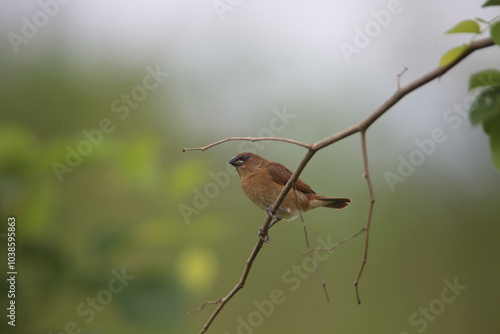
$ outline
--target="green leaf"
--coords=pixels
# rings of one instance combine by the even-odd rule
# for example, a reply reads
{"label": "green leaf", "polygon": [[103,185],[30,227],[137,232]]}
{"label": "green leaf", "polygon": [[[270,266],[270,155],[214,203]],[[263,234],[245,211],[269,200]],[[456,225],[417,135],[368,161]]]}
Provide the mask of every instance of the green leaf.
{"label": "green leaf", "polygon": [[495,6],[500,5],[500,0],[488,0],[487,2],[482,5],[482,7],[493,6]]}
{"label": "green leaf", "polygon": [[[471,123],[474,125],[487,120],[492,117],[500,115],[500,86],[496,87],[492,86],[491,88],[484,89],[476,98],[470,109],[470,115],[469,115]],[[488,133],[487,129],[485,128],[483,129]]]}
{"label": "green leaf", "polygon": [[490,31],[491,37],[495,43],[495,44],[500,45],[500,22],[496,22],[491,28]]}
{"label": "green leaf", "polygon": [[439,62],[439,66],[442,67],[448,65],[454,61],[459,57],[468,49],[468,45],[464,44],[464,45],[457,47],[451,49],[444,54],[441,58]]}
{"label": "green leaf", "polygon": [[448,33],[480,33],[480,27],[478,23],[476,21],[472,20],[465,20],[460,22],[452,28],[445,32]]}
{"label": "green leaf", "polygon": [[493,69],[488,69],[471,75],[469,81],[469,90],[479,87],[490,86],[500,86],[500,71]]}
{"label": "green leaf", "polygon": [[500,170],[500,112],[493,117],[483,122],[483,128],[486,133],[489,137],[489,140],[492,157],[492,161],[497,169]]}

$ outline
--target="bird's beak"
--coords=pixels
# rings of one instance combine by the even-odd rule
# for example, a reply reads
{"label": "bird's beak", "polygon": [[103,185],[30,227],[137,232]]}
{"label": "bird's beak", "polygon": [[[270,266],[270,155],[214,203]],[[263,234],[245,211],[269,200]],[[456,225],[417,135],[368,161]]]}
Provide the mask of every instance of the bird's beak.
{"label": "bird's beak", "polygon": [[243,163],[243,161],[239,158],[237,156],[233,157],[230,161],[229,159],[229,164],[230,164],[236,167],[241,166]]}

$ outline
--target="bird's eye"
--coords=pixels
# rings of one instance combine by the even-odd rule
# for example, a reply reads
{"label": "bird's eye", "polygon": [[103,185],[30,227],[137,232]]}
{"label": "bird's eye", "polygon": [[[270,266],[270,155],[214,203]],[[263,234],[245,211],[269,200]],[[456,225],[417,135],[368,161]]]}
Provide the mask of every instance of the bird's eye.
{"label": "bird's eye", "polygon": [[244,155],[246,156],[243,156],[242,160],[246,161],[247,160],[251,157],[248,155]]}

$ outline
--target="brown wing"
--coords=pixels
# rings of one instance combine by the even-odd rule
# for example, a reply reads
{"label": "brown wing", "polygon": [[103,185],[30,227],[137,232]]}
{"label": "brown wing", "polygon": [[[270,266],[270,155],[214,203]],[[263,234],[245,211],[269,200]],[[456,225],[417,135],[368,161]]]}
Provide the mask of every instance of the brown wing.
{"label": "brown wing", "polygon": [[[273,162],[268,165],[268,170],[273,180],[277,183],[281,185],[285,185],[293,174],[289,169],[280,163]],[[306,183],[299,178],[296,182],[295,187],[298,190],[304,193],[316,193]]]}

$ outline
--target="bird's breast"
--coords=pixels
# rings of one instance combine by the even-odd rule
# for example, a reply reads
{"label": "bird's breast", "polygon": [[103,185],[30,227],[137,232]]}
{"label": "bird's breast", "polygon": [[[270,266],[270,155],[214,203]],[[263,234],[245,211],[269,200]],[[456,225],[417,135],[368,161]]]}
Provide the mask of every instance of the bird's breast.
{"label": "bird's breast", "polygon": [[275,200],[278,196],[281,190],[276,188],[273,184],[264,180],[258,180],[258,175],[242,179],[241,185],[244,192],[250,199],[253,202],[262,209],[266,209],[273,204]]}
{"label": "bird's breast", "polygon": [[[278,184],[270,178],[260,177],[258,173],[241,179],[241,185],[244,192],[252,202],[262,209],[265,210],[273,204],[283,189],[283,185]],[[309,209],[309,201],[306,194],[300,191],[294,192],[292,188],[288,193],[280,207],[288,212],[279,209],[278,212],[279,216],[283,219],[292,219],[298,216],[297,201],[299,205],[303,213]]]}

